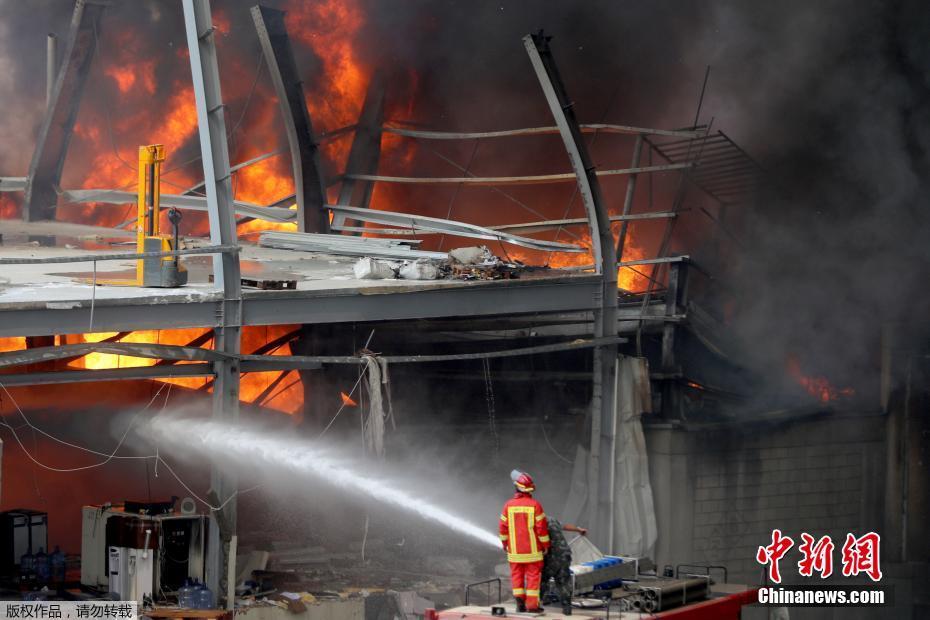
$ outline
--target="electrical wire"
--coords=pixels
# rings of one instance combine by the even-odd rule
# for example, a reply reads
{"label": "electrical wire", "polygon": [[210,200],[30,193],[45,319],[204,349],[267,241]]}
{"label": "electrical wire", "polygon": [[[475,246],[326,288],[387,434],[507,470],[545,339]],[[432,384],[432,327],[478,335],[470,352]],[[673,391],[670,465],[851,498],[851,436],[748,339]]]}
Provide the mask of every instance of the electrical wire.
{"label": "electrical wire", "polygon": [[[255,490],[262,485],[256,485],[244,490],[237,490],[219,506],[215,506],[194,492],[186,482],[180,477],[166,460],[157,453],[157,447],[155,455],[139,456],[120,456],[116,455],[134,424],[136,418],[150,408],[152,404],[164,388],[168,385],[170,394],[170,384],[163,384],[145,407],[134,416],[113,452],[108,454],[65,441],[48,433],[32,424],[21,409],[13,396],[1,382],[0,387],[9,398],[30,429],[58,443],[80,451],[106,457],[104,461],[91,465],[73,468],[58,468],[47,465],[36,459],[25,447],[14,427],[6,422],[0,421],[0,425],[10,430],[19,446],[30,460],[36,465],[44,469],[58,473],[66,473],[87,470],[102,466],[115,459],[155,459],[156,463],[161,463],[190,495],[213,511],[221,511],[225,506],[239,495]],[[162,411],[167,407],[167,395]]]}
{"label": "electrical wire", "polygon": [[[322,437],[328,430],[332,425],[347,405],[347,401],[343,398],[343,403],[339,408],[336,413],[326,426],[317,437],[318,439]],[[350,398],[354,394],[358,387],[364,374],[365,373],[360,373],[358,378],[348,395]]]}
{"label": "electrical wire", "polygon": [[[317,439],[321,438],[329,429],[347,405],[346,399],[343,399],[342,405],[339,408],[336,413],[326,426],[317,437]],[[355,392],[357,390],[364,375],[365,368],[363,366],[360,370],[358,378],[348,395],[350,398]],[[363,348],[367,350],[371,342],[376,330],[372,329]]]}
{"label": "electrical wire", "polygon": [[[463,184],[460,183],[456,185],[448,204],[447,214],[445,219],[450,220],[451,218],[454,204],[458,196]],[[465,174],[469,174],[472,165],[476,156],[480,144],[480,140],[476,139],[470,156],[465,166],[464,170]],[[440,238],[437,249],[441,251],[445,238],[445,233]]]}
{"label": "electrical wire", "polygon": [[248,109],[257,86],[257,83],[261,74],[264,61],[263,51],[259,47],[258,57],[258,61],[254,77],[249,92],[247,96],[241,113],[238,120],[233,126],[229,133],[229,138],[234,141],[235,137],[235,134],[243,122]]}
{"label": "electrical wire", "polygon": [[109,454],[103,453],[76,445],[57,438],[33,425],[28,419],[6,387],[0,382],[0,387],[6,394],[29,427],[33,430],[52,440],[76,449],[106,457],[103,461],[89,465],[71,468],[59,468],[50,466],[40,462],[28,451],[13,427],[4,421],[0,423],[11,431],[16,441],[27,457],[37,465],[47,470],[60,473],[81,471],[91,469],[105,465],[115,458],[126,458],[143,459],[152,457],[140,456],[134,457],[130,456],[118,457],[116,455],[132,428],[137,417],[149,408],[164,387],[163,385],[144,408],[133,417],[113,451]]}
{"label": "electrical wire", "polygon": [[[618,84],[613,92],[608,99],[601,122],[605,122],[616,98],[620,91],[622,84]],[[578,186],[576,183],[561,220],[566,219],[578,195]],[[578,241],[578,237],[574,235],[569,231],[565,230],[564,226],[560,224],[553,239],[556,242],[563,231],[568,233]],[[593,148],[599,135],[596,129],[590,143],[589,148]],[[549,252],[546,258],[545,265],[549,264],[553,252]]]}
{"label": "electrical wire", "polygon": [[482,358],[483,375],[485,384],[485,390],[486,402],[488,413],[488,420],[489,430],[492,436],[494,444],[494,459],[497,460],[499,456],[500,446],[500,440],[497,427],[496,414],[496,410],[490,366],[490,362],[488,358]]}
{"label": "electrical wire", "polygon": [[545,442],[554,455],[563,461],[569,464],[574,464],[574,460],[570,460],[559,453],[554,447],[550,441],[544,424],[541,420],[540,424]]}

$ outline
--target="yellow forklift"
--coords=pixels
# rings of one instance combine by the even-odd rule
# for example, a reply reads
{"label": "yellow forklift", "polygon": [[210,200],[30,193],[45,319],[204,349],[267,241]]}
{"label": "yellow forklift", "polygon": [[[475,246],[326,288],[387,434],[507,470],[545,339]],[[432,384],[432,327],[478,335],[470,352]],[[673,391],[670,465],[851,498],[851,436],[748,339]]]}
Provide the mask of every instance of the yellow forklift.
{"label": "yellow forklift", "polygon": [[[165,159],[165,150],[163,145],[158,144],[139,147],[138,177],[137,252],[170,252],[179,249],[179,226],[181,219],[181,212],[175,208],[168,209],[167,217],[173,228],[172,235],[161,235],[160,230],[160,204],[161,166]],[[146,287],[180,287],[187,283],[188,277],[187,271],[180,263],[178,256],[163,256],[137,259],[136,278],[130,285]]]}

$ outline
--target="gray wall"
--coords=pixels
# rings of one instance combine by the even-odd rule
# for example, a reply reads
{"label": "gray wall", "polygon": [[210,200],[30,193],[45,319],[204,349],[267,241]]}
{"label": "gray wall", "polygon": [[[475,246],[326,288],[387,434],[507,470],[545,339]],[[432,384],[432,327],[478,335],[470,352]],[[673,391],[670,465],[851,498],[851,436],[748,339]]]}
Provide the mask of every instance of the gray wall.
{"label": "gray wall", "polygon": [[829,533],[840,547],[847,532],[881,531],[885,458],[885,417],[880,415],[833,415],[775,425],[727,426],[687,430],[647,425],[646,433],[656,504],[659,535],[655,559],[659,565],[695,562],[727,565],[733,581],[758,582],[761,567],[753,560],[758,546],[769,543],[772,531],[776,526],[799,542],[802,530],[818,537]]}
{"label": "gray wall", "polygon": [[[830,534],[834,542],[834,577],[829,580],[850,585],[869,581],[842,578],[840,552],[846,533],[883,532],[886,458],[886,416],[879,414],[835,414],[780,424],[728,425],[687,429],[665,425],[646,425],[646,432],[659,535],[655,556],[656,564],[703,563],[727,566],[731,582],[760,584],[764,570],[754,559],[758,546],[770,543],[771,530],[778,527],[796,543],[780,564],[784,583],[801,583],[796,564],[801,531],[817,537]],[[895,564],[883,553],[883,584],[893,584],[896,604],[893,609],[791,609],[791,618],[920,618],[927,610],[918,603],[930,584],[926,563]]]}

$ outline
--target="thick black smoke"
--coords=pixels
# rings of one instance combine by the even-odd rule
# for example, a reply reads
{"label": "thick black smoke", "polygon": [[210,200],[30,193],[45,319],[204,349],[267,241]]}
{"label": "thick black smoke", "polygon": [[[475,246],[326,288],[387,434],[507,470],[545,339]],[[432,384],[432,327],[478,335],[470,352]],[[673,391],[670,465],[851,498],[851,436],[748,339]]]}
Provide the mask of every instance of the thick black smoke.
{"label": "thick black smoke", "polygon": [[930,140],[930,7],[921,2],[812,3],[682,2],[491,2],[409,3],[406,11],[373,1],[371,27],[402,64],[418,67],[426,95],[432,94],[449,124],[506,126],[547,119],[547,113],[518,38],[540,26],[554,35],[553,47],[581,118],[635,124],[679,127],[691,123],[705,65],[712,67],[701,119],[729,133],[768,170],[768,189],[734,216],[744,224],[743,248],[731,277],[738,303],[735,325],[745,338],[755,362],[781,369],[789,355],[798,357],[805,373],[826,375],[835,383],[867,390],[875,374],[880,323],[918,317],[929,304],[925,283],[930,271],[927,146]]}
{"label": "thick black smoke", "polygon": [[[551,120],[519,38],[542,27],[554,36],[553,48],[581,119],[649,126],[684,126],[692,123],[705,66],[712,67],[701,119],[727,132],[767,169],[770,188],[733,220],[745,224],[743,248],[731,274],[738,299],[736,324],[760,360],[781,368],[787,355],[798,355],[806,372],[828,375],[835,383],[854,386],[875,372],[880,322],[920,315],[928,300],[925,283],[930,270],[926,240],[930,75],[930,8],[924,2],[694,2],[427,1],[361,0],[367,20],[357,39],[365,61],[381,65],[416,94],[415,119],[440,128],[487,129],[543,124]],[[73,3],[63,0],[26,3],[0,0],[0,98],[4,102],[2,174],[21,174],[29,138],[23,139],[23,129],[38,122],[43,94],[44,31],[64,29]],[[136,19],[140,28],[160,27],[166,44],[183,45],[179,2],[133,2],[118,8],[120,19]],[[240,48],[257,49],[245,1],[213,2],[233,23],[228,37]],[[475,169],[481,172],[502,168],[496,146],[483,147]],[[311,49],[297,50],[310,95],[317,69]],[[599,164],[624,163],[627,150],[614,157],[602,148],[595,153]],[[551,156],[561,169],[566,162],[554,143]]]}
{"label": "thick black smoke", "polygon": [[[741,139],[769,171],[771,185],[751,210],[744,260],[739,263],[736,282],[741,298],[738,326],[762,357],[777,365],[786,354],[796,353],[805,368],[865,393],[877,378],[879,329],[882,321],[921,320],[930,299],[924,284],[930,271],[930,250],[925,242],[930,216],[927,210],[930,132],[930,51],[925,33],[930,25],[930,6],[917,2],[836,3],[735,5],[714,11],[718,26],[716,73],[719,79],[709,106],[725,126],[737,127]],[[923,332],[909,331],[914,339]]]}

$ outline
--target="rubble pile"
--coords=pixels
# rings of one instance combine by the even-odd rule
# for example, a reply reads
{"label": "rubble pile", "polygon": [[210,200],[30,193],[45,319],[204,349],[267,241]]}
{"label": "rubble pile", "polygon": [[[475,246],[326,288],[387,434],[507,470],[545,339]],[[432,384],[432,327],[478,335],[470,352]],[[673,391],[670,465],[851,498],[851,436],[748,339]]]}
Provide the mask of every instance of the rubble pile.
{"label": "rubble pile", "polygon": [[428,280],[450,279],[465,280],[494,280],[519,278],[521,272],[527,267],[519,262],[506,262],[497,257],[485,246],[475,246],[451,250],[446,258],[420,258],[413,260],[395,261],[367,256],[359,259],[353,266],[353,271],[356,278],[369,280],[380,279]]}

